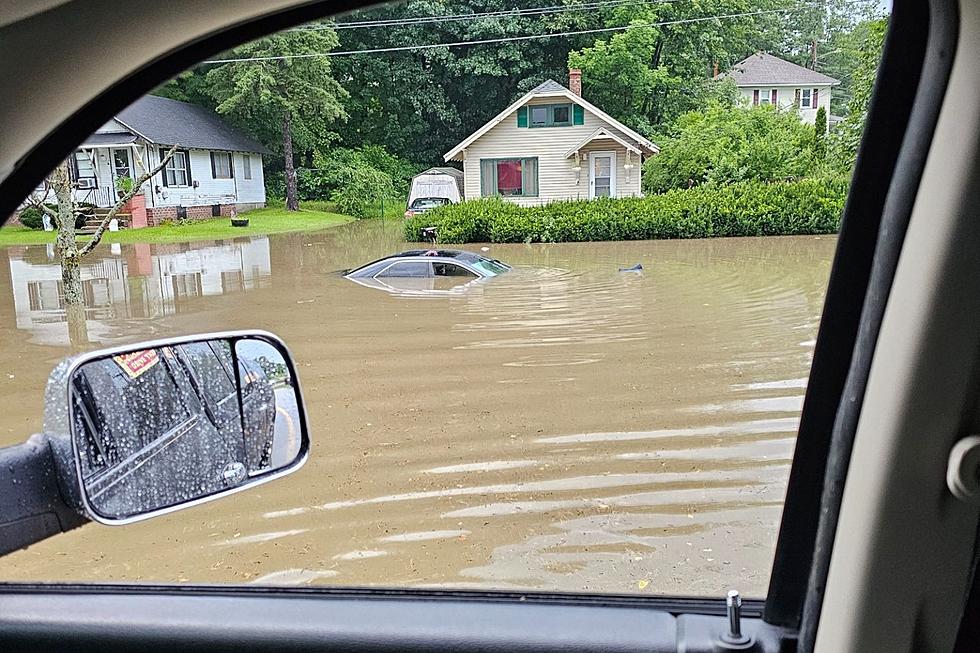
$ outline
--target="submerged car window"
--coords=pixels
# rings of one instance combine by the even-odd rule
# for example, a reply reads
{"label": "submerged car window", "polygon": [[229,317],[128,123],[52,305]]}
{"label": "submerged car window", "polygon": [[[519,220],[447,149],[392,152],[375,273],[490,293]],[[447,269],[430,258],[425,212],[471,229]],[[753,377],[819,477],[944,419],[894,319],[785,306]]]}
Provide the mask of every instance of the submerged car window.
{"label": "submerged car window", "polygon": [[[688,2],[468,1],[457,4],[404,0],[286,29],[202,61],[110,117],[42,180],[0,233],[0,337],[0,364],[11,398],[0,417],[3,446],[17,444],[43,428],[41,405],[50,368],[62,357],[121,344],[228,329],[270,329],[287,340],[306,405],[288,404],[294,373],[268,358],[239,359],[225,342],[176,345],[138,369],[107,358],[77,380],[72,416],[82,440],[82,475],[109,486],[125,460],[165,443],[158,435],[192,421],[198,437],[242,431],[235,445],[161,469],[160,475],[191,485],[205,466],[230,479],[275,468],[297,444],[295,414],[308,414],[312,441],[307,466],[288,477],[133,528],[91,524],[0,559],[0,580],[428,587],[681,595],[765,594],[828,277],[888,18],[880,0],[817,3],[773,0],[747,13],[741,1]],[[146,425],[120,409],[130,403],[149,408]]]}
{"label": "submerged car window", "polygon": [[441,277],[451,276],[456,277],[473,277],[477,276],[471,271],[459,265],[450,263],[434,263],[432,266],[434,276]]}
{"label": "submerged car window", "polygon": [[391,265],[380,272],[376,276],[380,278],[389,277],[398,277],[421,278],[430,276],[430,265],[428,262],[412,261],[403,261]]}

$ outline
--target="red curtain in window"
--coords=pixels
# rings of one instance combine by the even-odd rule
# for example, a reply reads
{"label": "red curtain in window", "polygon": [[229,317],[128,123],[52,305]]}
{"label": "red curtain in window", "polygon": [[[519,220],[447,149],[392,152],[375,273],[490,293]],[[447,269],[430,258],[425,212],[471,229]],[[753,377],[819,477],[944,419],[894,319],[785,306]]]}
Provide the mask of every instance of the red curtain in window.
{"label": "red curtain in window", "polygon": [[760,91],[757,89],[753,91],[753,105],[758,105],[760,100]]}
{"label": "red curtain in window", "polygon": [[502,195],[517,195],[521,194],[522,188],[522,172],[520,160],[508,160],[497,162],[497,192]]}
{"label": "red curtain in window", "polygon": [[812,107],[814,108],[818,108],[819,94],[819,93],[818,89],[813,89],[812,100]]}
{"label": "red curtain in window", "polygon": [[771,102],[774,106],[777,105],[777,89],[772,89],[771,94]]}

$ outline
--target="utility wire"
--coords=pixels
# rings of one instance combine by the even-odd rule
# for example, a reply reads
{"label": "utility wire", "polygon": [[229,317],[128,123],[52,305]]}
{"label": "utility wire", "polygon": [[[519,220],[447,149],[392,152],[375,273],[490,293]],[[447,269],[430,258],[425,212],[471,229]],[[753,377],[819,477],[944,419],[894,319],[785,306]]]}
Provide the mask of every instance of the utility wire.
{"label": "utility wire", "polygon": [[628,4],[671,4],[688,0],[594,0],[584,3],[532,8],[518,8],[477,13],[407,17],[392,19],[367,20],[303,26],[289,29],[289,31],[306,31],[339,30],[365,28],[402,26],[483,19],[485,18],[538,16],[559,13],[569,13],[620,6]]}
{"label": "utility wire", "polygon": [[200,63],[205,64],[219,64],[241,62],[272,61],[322,57],[344,56],[420,50],[523,41],[599,33],[606,33],[626,30],[632,28],[659,27],[738,18],[798,11],[801,7],[789,8],[693,18],[647,23],[635,23],[623,26],[527,35],[455,42],[342,51],[321,52],[290,55],[277,55],[209,60]]}

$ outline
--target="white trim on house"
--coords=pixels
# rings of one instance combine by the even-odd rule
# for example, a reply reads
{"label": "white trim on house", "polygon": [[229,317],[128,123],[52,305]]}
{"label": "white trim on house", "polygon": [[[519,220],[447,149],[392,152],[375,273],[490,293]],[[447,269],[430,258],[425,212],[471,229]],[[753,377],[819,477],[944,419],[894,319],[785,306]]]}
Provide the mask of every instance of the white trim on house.
{"label": "white trim on house", "polygon": [[584,147],[590,143],[597,140],[612,140],[627,149],[637,154],[642,156],[642,151],[624,139],[609,131],[604,127],[599,127],[593,133],[577,144],[565,154],[565,159],[570,158],[575,155]]}
{"label": "white trim on house", "polygon": [[599,109],[581,97],[566,89],[552,91],[539,92],[531,91],[527,93],[461,142],[444,155],[444,161],[457,160],[462,160],[461,155],[468,146],[477,140],[523,105],[534,98],[555,97],[563,97],[587,110],[624,133],[648,150],[647,154],[655,154],[660,152],[659,148],[655,144]]}

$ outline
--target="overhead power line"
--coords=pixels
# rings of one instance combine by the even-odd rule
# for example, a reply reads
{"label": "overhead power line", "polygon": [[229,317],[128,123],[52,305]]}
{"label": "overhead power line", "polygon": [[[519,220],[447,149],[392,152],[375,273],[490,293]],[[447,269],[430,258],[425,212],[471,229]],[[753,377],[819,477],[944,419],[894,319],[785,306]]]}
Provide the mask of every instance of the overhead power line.
{"label": "overhead power line", "polygon": [[323,57],[346,56],[432,49],[545,39],[599,33],[606,33],[626,30],[632,28],[669,26],[782,13],[791,13],[807,6],[803,5],[794,8],[787,8],[683,19],[646,23],[637,23],[621,26],[549,33],[441,43],[341,51],[296,54],[290,55],[276,55],[208,60],[200,63],[204,64],[219,64],[239,62],[271,61]]}
{"label": "overhead power line", "polygon": [[570,13],[614,7],[629,4],[671,4],[688,0],[594,0],[589,2],[533,8],[518,8],[485,12],[444,15],[437,15],[343,22],[303,26],[289,29],[292,31],[306,31],[339,30],[382,27],[391,27],[497,18],[540,16],[559,13]]}

